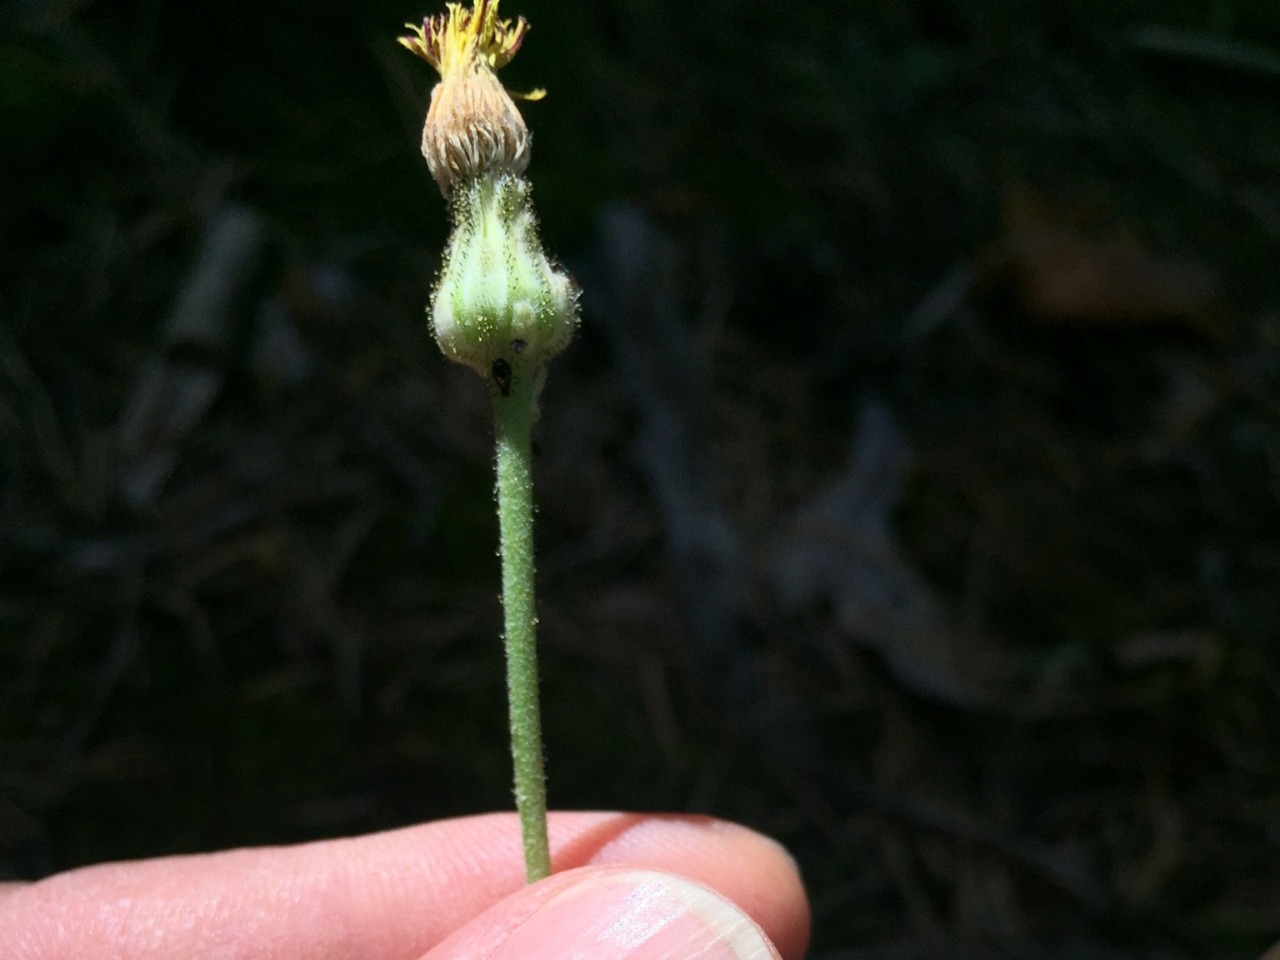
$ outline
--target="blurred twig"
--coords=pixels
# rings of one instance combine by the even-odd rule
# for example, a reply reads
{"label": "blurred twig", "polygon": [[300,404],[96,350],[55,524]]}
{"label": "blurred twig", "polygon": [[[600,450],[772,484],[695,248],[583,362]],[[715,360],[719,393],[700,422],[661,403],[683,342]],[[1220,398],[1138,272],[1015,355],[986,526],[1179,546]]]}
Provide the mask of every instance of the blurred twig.
{"label": "blurred twig", "polygon": [[1270,80],[1280,80],[1280,54],[1261,46],[1241,42],[1206,33],[1187,31],[1161,25],[1150,25],[1135,30],[1130,37],[1131,44],[1139,51],[1178,61],[1228,69]]}

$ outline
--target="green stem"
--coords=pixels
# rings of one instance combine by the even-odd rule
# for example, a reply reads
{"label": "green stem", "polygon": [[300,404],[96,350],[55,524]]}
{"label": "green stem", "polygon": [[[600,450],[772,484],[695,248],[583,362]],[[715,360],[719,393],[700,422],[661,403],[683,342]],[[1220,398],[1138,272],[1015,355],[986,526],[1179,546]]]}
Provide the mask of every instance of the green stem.
{"label": "green stem", "polygon": [[547,805],[541,732],[536,645],[531,438],[535,401],[532,371],[521,371],[510,380],[508,394],[493,390],[496,443],[496,491],[499,522],[508,691],[516,805],[519,814],[528,883],[532,883],[551,874],[547,826]]}

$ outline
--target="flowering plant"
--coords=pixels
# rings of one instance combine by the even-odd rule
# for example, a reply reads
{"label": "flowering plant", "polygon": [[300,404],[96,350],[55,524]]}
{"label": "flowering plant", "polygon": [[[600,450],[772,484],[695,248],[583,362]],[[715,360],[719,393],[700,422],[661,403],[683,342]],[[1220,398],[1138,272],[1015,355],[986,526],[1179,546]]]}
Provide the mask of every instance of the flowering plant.
{"label": "flowering plant", "polygon": [[[521,822],[527,878],[532,882],[551,873],[546,823],[546,795],[537,682],[534,586],[531,430],[546,362],[565,348],[578,324],[577,286],[543,253],[525,170],[530,160],[529,135],[520,111],[496,74],[517,52],[529,28],[523,17],[514,22],[498,18],[498,0],[478,0],[471,9],[449,2],[444,13],[429,18],[398,42],[431,63],[440,74],[424,124],[421,149],[432,174],[450,205],[451,233],[429,311],[433,333],[446,356],[477,371],[489,384],[495,417],[496,465],[508,687],[516,802]],[[544,93],[537,90],[523,99],[539,99]]]}

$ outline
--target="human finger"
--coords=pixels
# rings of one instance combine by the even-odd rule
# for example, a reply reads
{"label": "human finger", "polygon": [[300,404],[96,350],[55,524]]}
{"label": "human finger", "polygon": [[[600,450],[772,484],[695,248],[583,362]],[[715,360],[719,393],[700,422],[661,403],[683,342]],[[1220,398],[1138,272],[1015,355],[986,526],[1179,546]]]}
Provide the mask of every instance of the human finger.
{"label": "human finger", "polygon": [[511,895],[462,927],[421,960],[556,960],[568,956],[583,960],[781,960],[759,925],[736,905],[713,890],[671,873],[624,867],[587,867],[561,874]]}
{"label": "human finger", "polygon": [[[365,960],[388,960],[425,953],[458,928],[523,885],[518,823],[512,814],[498,814],[442,821],[358,838],[97,866],[74,871],[0,895],[0,956],[22,960],[111,957],[126,960],[214,955],[227,958],[307,958],[357,954]],[[808,936],[808,911],[795,867],[780,846],[744,827],[704,818],[606,813],[558,813],[550,821],[554,864],[558,871],[590,864],[620,864],[675,872],[720,891],[758,920],[786,957],[799,957]]]}

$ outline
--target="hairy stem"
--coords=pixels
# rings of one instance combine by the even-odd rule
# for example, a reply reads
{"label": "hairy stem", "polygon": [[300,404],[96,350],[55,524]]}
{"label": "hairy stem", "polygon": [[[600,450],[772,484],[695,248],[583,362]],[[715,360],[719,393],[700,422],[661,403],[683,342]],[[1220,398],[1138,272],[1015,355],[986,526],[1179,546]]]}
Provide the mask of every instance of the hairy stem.
{"label": "hairy stem", "polygon": [[534,567],[531,437],[535,401],[532,371],[526,370],[509,379],[505,396],[499,388],[493,390],[496,440],[496,491],[499,522],[508,691],[516,803],[520,820],[527,879],[531,883],[551,874],[547,826],[547,809],[538,685]]}

